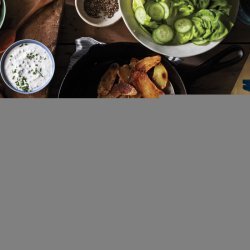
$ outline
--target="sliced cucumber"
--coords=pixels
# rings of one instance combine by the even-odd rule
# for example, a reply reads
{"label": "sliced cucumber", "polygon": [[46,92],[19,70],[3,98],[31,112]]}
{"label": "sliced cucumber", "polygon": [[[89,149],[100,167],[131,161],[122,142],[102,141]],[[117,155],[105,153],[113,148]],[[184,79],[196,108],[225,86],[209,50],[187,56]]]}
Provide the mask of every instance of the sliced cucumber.
{"label": "sliced cucumber", "polygon": [[192,42],[197,45],[205,45],[213,41],[217,41],[223,39],[228,33],[232,27],[227,13],[230,9],[229,0],[131,0],[131,6],[135,14],[135,17],[138,23],[147,34],[152,36],[152,39],[158,44],[166,45],[170,43],[178,45]]}
{"label": "sliced cucumber", "polygon": [[151,35],[151,33],[145,28],[146,27],[140,24],[141,29],[146,33],[149,35]]}
{"label": "sliced cucumber", "polygon": [[145,1],[143,0],[133,0],[132,5],[133,11],[135,12],[137,8],[145,6],[144,5]]}
{"label": "sliced cucumber", "polygon": [[150,19],[145,10],[144,7],[138,7],[135,12],[135,16],[137,21],[141,24],[143,25],[148,21],[150,21]]}
{"label": "sliced cucumber", "polygon": [[157,39],[159,38],[157,38],[155,30],[154,30],[152,34],[152,37],[155,43],[162,45],[163,45],[165,44]]}
{"label": "sliced cucumber", "polygon": [[160,21],[164,19],[165,15],[165,11],[162,5],[157,3],[153,3],[152,5],[151,3],[148,9],[148,14],[152,19],[156,21]]}
{"label": "sliced cucumber", "polygon": [[182,33],[186,33],[190,31],[192,29],[193,25],[192,21],[190,19],[186,18],[180,18],[182,19],[178,19],[175,23],[174,26],[177,32]]}
{"label": "sliced cucumber", "polygon": [[159,27],[158,23],[154,21],[149,21],[151,22],[146,22],[144,25],[148,28],[152,29],[153,30],[158,28]]}
{"label": "sliced cucumber", "polygon": [[160,2],[159,4],[164,8],[165,14],[163,19],[166,20],[169,18],[170,14],[170,9],[168,5],[164,2]]}
{"label": "sliced cucumber", "polygon": [[162,24],[164,25],[160,25],[157,29],[155,29],[153,33],[156,39],[160,42],[164,44],[170,42],[174,37],[174,33],[171,27],[165,24]]}
{"label": "sliced cucumber", "polygon": [[148,13],[150,5],[151,5],[155,2],[153,0],[149,0],[145,3],[144,7],[147,13]]}

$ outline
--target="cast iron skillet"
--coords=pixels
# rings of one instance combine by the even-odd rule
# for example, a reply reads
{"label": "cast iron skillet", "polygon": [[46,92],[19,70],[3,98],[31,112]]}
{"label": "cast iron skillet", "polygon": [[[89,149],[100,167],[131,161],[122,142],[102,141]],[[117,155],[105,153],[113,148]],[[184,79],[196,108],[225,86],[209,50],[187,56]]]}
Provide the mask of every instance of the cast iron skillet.
{"label": "cast iron skillet", "polygon": [[[149,56],[155,55],[155,52],[153,52],[138,43],[115,43],[111,44],[101,45],[100,44],[92,46],[87,54],[80,59],[68,73],[60,88],[58,96],[60,98],[97,98],[97,87],[102,76],[111,64],[115,62],[121,65],[128,63],[132,57],[140,59]],[[169,73],[170,82],[172,83],[175,93],[185,95],[193,82],[198,78],[202,76],[221,69],[239,62],[244,57],[244,52],[241,47],[236,45],[228,48],[198,67],[188,71],[178,70],[174,64],[169,61],[166,57],[162,57],[162,61]],[[230,54],[234,54],[230,59],[225,60]]]}

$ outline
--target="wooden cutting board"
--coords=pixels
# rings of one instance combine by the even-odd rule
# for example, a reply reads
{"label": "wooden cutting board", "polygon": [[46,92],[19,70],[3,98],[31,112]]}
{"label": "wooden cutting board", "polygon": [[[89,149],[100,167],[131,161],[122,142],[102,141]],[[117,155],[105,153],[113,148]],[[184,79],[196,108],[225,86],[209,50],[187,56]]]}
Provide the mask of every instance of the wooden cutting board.
{"label": "wooden cutting board", "polygon": [[[44,43],[54,54],[56,47],[59,30],[64,4],[64,0],[55,0],[54,2],[43,9],[32,17],[23,27],[18,33],[17,40],[24,39],[34,39]],[[20,20],[23,15],[29,11],[36,1],[37,0],[23,0],[19,1],[13,0],[6,0],[7,10],[7,14],[5,23],[3,29],[14,26]],[[48,88],[38,93],[31,95],[22,95],[15,93],[4,86],[0,78],[0,87],[4,88],[4,92],[7,97],[20,98],[35,98],[42,98],[47,97],[48,93]]]}

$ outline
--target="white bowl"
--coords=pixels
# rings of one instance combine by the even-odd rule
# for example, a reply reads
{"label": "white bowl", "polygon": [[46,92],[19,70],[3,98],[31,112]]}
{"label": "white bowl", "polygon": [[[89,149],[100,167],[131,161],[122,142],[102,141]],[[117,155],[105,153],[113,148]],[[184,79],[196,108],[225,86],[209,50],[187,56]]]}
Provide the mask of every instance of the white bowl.
{"label": "white bowl", "polygon": [[122,15],[120,9],[115,14],[112,18],[104,18],[106,17],[96,18],[90,17],[86,12],[84,8],[84,1],[86,0],[75,0],[75,4],[78,14],[81,18],[84,21],[90,25],[96,27],[106,27],[112,25],[121,19]]}
{"label": "white bowl", "polygon": [[[221,41],[213,42],[207,45],[203,46],[199,46],[189,43],[182,45],[159,45],[154,42],[151,36],[142,29],[136,20],[134,14],[132,7],[132,0],[119,0],[120,7],[124,21],[127,27],[133,36],[142,44],[146,47],[157,53],[170,57],[175,57],[182,58],[186,57],[195,56],[206,52],[212,49],[222,42]],[[239,8],[239,0],[227,0],[232,5],[232,9],[230,19],[234,24],[236,21]]]}
{"label": "white bowl", "polygon": [[[26,95],[30,95],[38,92],[42,90],[48,86],[53,78],[55,71],[55,63],[54,58],[50,50],[42,43],[38,41],[30,39],[26,39],[24,40],[20,40],[12,44],[4,53],[0,61],[0,73],[2,77],[3,80],[8,87],[15,92]],[[11,50],[20,45],[25,43],[30,44],[35,44],[43,48],[47,53],[50,58],[52,65],[52,73],[50,79],[45,83],[38,88],[37,88],[32,91],[26,92],[18,89],[11,83],[6,75],[4,68],[6,58],[11,51]]]}

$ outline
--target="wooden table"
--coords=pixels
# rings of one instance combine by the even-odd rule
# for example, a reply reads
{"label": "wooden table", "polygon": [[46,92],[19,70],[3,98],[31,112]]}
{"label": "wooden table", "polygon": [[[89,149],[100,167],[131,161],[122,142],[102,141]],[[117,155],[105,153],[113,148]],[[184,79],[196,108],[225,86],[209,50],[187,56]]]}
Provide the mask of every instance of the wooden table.
{"label": "wooden table", "polygon": [[[92,37],[100,41],[108,43],[125,41],[132,42],[136,42],[125,26],[122,20],[110,27],[106,28],[93,28],[82,21],[75,10],[74,0],[65,0],[65,5],[63,18],[59,34],[58,44],[56,52],[56,66],[57,64],[56,73],[53,82],[51,83],[49,95],[51,97],[57,97],[58,90],[66,72],[71,55],[75,52],[75,39],[86,36]],[[246,59],[246,55],[241,63],[231,67],[202,78],[192,85],[191,94],[230,94],[233,87],[243,66]],[[203,55],[185,59],[182,63],[190,65],[197,65],[203,62],[210,57],[228,46],[232,44],[240,44],[245,50],[247,56],[250,51],[250,27],[237,22],[233,30],[225,41],[215,49]]]}

